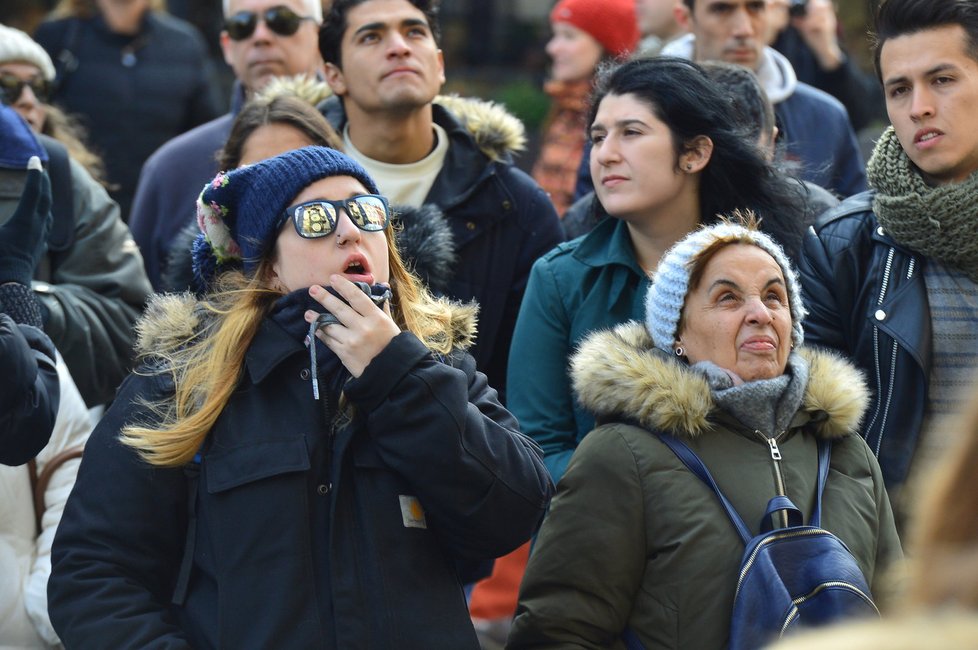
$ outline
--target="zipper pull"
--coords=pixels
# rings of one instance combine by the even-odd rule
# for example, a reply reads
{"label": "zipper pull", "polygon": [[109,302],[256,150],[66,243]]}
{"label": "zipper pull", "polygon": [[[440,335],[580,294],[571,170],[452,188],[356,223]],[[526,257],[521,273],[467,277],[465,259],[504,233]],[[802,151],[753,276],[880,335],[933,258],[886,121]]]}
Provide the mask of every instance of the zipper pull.
{"label": "zipper pull", "polygon": [[782,456],[776,440],[773,438],[768,438],[768,442],[771,452],[771,456],[773,460],[778,461],[782,460]]}

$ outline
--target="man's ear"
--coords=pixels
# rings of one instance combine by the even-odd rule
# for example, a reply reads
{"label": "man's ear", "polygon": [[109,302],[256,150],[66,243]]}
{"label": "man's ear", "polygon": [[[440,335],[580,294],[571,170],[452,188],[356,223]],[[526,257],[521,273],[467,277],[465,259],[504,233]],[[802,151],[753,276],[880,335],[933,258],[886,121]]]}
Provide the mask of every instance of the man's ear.
{"label": "man's ear", "polygon": [[693,18],[691,9],[681,0],[678,0],[674,8],[674,17],[676,22],[681,28],[687,32],[692,31],[693,25]]}
{"label": "man's ear", "polygon": [[333,63],[325,63],[324,68],[324,76],[327,83],[336,96],[342,97],[347,94],[347,89],[345,81],[345,77],[341,69]]}
{"label": "man's ear", "polygon": [[685,145],[685,151],[679,156],[679,166],[681,170],[687,173],[696,173],[702,171],[707,165],[711,159],[714,146],[713,141],[707,136],[701,135],[688,140]]}
{"label": "man's ear", "polygon": [[220,34],[220,44],[225,62],[233,69],[233,65],[230,48],[231,46],[231,40],[227,32],[227,31],[222,30]]}

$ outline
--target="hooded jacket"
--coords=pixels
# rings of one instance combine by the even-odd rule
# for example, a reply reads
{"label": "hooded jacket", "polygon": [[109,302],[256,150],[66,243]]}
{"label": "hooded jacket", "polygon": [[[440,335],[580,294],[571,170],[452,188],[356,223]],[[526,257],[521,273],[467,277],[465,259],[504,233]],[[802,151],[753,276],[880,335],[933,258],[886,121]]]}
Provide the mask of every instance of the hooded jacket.
{"label": "hooded jacket", "polygon": [[[454,240],[453,255],[456,261],[452,278],[441,295],[463,302],[475,300],[480,308],[478,338],[472,352],[478,368],[505,400],[506,366],[514,327],[531,268],[535,260],[562,241],[563,235],[555,209],[546,194],[529,176],[514,166],[512,156],[523,148],[525,139],[522,122],[491,102],[453,96],[440,96],[435,99],[432,108],[434,122],[446,131],[450,141],[444,164],[424,202],[438,208],[449,224]],[[340,98],[332,97],[320,105],[320,109],[338,132],[342,134],[347,121]]]}
{"label": "hooded jacket", "polygon": [[[780,53],[770,47],[764,47],[761,63],[754,73],[774,106],[778,127],[786,147],[786,159],[801,163],[799,178],[831,190],[843,198],[865,190],[867,186],[864,163],[853,128],[843,105],[832,96],[807,84],[798,81],[790,62]],[[694,59],[695,35],[688,34],[666,45],[661,55]]]}
{"label": "hooded jacket", "polygon": [[[644,326],[633,322],[590,336],[573,359],[573,379],[582,404],[603,424],[585,437],[568,466],[536,542],[521,589],[520,602],[507,648],[625,648],[620,639],[623,629],[630,626],[646,649],[677,648],[716,649],[726,647],[736,584],[744,546],[714,494],[650,430],[662,430],[683,439],[702,460],[755,535],[769,497],[776,495],[774,462],[767,438],[745,427],[715,405],[706,378],[655,348]],[[818,438],[833,440],[830,475],[823,496],[822,527],[838,535],[850,549],[873,590],[880,586],[884,568],[902,555],[878,464],[856,431],[867,402],[867,390],[858,372],[840,358],[804,349],[810,370],[804,400],[787,430],[777,436],[786,491],[808,521],[815,499]]]}
{"label": "hooded jacket", "polygon": [[[146,401],[166,407],[174,392],[165,357],[180,361],[183,342],[220,319],[187,295],[155,297],[141,325],[140,352],[150,353],[145,364],[124,383],[119,396],[92,435],[54,545],[49,597],[50,618],[67,647],[268,648],[479,648],[454,566],[457,560],[500,556],[529,539],[546,507],[552,487],[536,446],[518,432],[516,420],[502,408],[469,356],[462,352],[438,360],[411,332],[401,332],[344,390],[350,417],[335,419],[338,394],[327,390],[320,402],[312,398],[308,349],[269,317],[264,320],[247,351],[239,384],[201,447],[199,462],[178,469],[149,466],[117,438],[125,423],[155,419]],[[464,341],[472,331],[451,332],[454,341]],[[333,385],[324,374],[320,386]]]}

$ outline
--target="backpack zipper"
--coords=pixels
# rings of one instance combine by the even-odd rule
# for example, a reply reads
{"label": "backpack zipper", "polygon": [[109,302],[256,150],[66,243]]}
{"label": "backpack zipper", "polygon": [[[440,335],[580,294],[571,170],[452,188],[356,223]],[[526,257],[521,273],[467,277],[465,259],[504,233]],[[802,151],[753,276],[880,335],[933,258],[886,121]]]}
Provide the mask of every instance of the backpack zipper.
{"label": "backpack zipper", "polygon": [[819,585],[809,593],[793,599],[791,608],[785,620],[780,629],[779,638],[783,637],[789,627],[799,615],[800,611],[798,606],[815,596],[825,588],[836,587],[840,587],[853,592],[874,609],[878,615],[880,614],[878,609],[872,599],[857,586],[845,581],[830,581]]}

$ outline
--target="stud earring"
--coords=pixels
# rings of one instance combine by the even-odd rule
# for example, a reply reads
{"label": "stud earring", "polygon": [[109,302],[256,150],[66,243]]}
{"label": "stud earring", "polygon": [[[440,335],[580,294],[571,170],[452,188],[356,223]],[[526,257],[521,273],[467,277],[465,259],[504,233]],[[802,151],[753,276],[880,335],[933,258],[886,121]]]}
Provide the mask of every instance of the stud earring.
{"label": "stud earring", "polygon": [[677,357],[681,357],[685,356],[685,352],[684,348],[680,346],[680,347],[675,348],[675,353]]}

